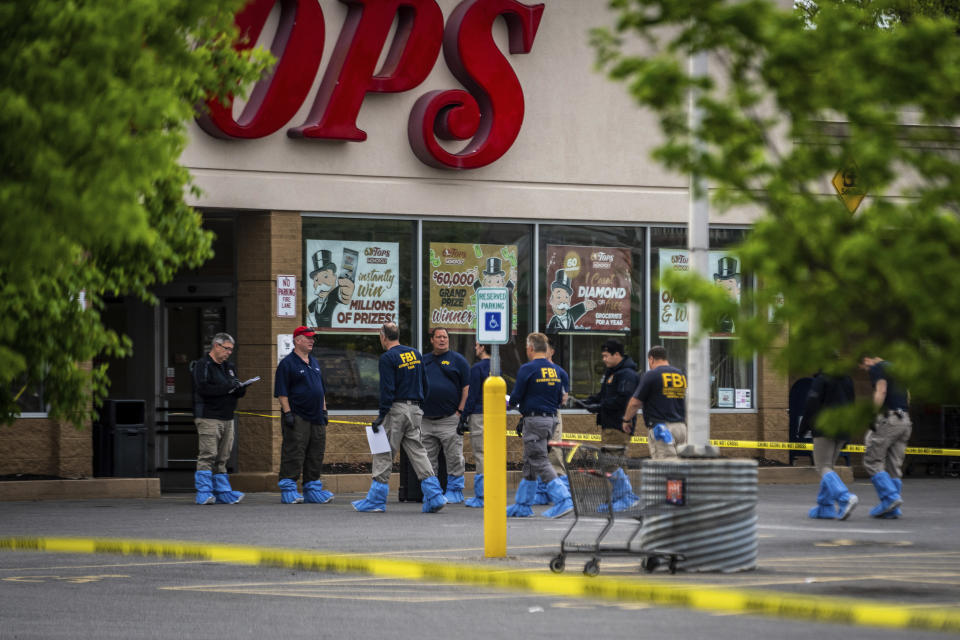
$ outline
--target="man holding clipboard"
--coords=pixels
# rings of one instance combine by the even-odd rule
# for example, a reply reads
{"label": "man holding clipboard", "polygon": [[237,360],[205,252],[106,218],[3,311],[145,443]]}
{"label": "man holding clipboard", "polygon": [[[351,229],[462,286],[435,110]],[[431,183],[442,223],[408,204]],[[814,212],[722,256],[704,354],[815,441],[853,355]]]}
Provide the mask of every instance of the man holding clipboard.
{"label": "man holding clipboard", "polygon": [[398,326],[393,322],[382,325],[379,336],[384,352],[379,359],[380,391],[379,415],[367,429],[378,434],[385,430],[390,446],[388,451],[376,452],[374,438],[370,437],[373,456],[371,485],[366,498],[352,502],[353,507],[360,512],[385,512],[394,454],[402,445],[420,481],[423,497],[423,513],[438,512],[447,502],[421,441],[420,431],[423,412],[421,406],[429,388],[424,368],[423,357],[416,349],[400,344]]}
{"label": "man holding clipboard", "polygon": [[240,502],[246,494],[232,490],[226,471],[226,464],[232,450],[234,438],[234,413],[238,399],[245,394],[246,386],[257,379],[242,383],[237,377],[235,364],[228,360],[234,351],[235,341],[229,334],[220,332],[213,337],[209,353],[191,364],[194,399],[194,417],[198,435],[198,455],[195,475],[196,503],[202,505],[218,503],[233,504]]}

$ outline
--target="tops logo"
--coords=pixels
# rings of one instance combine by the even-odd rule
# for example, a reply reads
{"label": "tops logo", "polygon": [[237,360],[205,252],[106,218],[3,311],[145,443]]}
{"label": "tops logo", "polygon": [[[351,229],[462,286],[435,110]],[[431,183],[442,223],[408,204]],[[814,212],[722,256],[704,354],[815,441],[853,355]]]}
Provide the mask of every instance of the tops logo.
{"label": "tops logo", "polygon": [[[509,31],[510,54],[530,53],[545,5],[526,5],[514,0],[463,0],[452,12],[444,29],[443,15],[435,0],[341,0],[349,9],[306,122],[286,130],[289,137],[365,141],[366,135],[355,123],[367,92],[389,93],[407,91],[421,84],[430,72],[443,45],[444,58],[452,74],[468,89],[430,90],[416,101],[406,124],[411,149],[422,162],[438,168],[469,169],[485,166],[499,159],[514,143],[523,122],[524,104],[522,88],[507,59],[495,44],[490,32],[497,18],[503,15]],[[198,123],[208,134],[222,138],[245,139],[267,137],[282,128],[292,119],[306,98],[320,66],[325,37],[324,16],[318,0],[251,0],[234,19],[245,40],[236,46],[241,50],[254,46],[276,2],[280,4],[279,26],[270,48],[279,59],[272,73],[256,84],[240,117],[232,117],[232,97],[225,106],[214,100],[207,101],[208,112],[197,116]],[[381,71],[375,69],[396,17],[397,26]],[[471,140],[460,152],[451,153],[438,140]]]}
{"label": "tops logo", "polygon": [[613,262],[614,258],[614,255],[600,251],[596,251],[591,254],[591,260],[595,262]]}
{"label": "tops logo", "polygon": [[390,251],[377,247],[367,247],[364,251],[364,255],[367,259],[367,263],[385,263],[386,258],[390,257]]}

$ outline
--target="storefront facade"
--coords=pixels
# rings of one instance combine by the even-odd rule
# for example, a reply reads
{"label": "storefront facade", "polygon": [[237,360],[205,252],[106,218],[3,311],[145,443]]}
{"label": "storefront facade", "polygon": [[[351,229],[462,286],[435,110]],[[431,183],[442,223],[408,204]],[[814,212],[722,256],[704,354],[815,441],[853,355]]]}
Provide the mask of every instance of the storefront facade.
{"label": "storefront facade", "polygon": [[[144,398],[149,432],[149,472],[173,477],[191,469],[188,366],[216,331],[225,329],[237,338],[236,360],[242,377],[262,376],[241,402],[233,471],[239,474],[275,474],[279,463],[279,410],[273,395],[273,371],[296,325],[318,326],[316,354],[327,375],[331,420],[326,462],[352,464],[370,461],[361,425],[376,413],[378,328],[386,319],[399,322],[402,342],[429,350],[426,333],[433,325],[449,328],[452,348],[472,359],[474,282],[509,286],[514,298],[514,340],[501,349],[508,388],[524,355],[523,338],[533,330],[550,333],[556,349],[555,361],[570,372],[573,397],[584,398],[597,390],[602,369],[598,347],[608,337],[619,337],[642,368],[650,345],[665,344],[674,363],[686,367],[686,309],[658,284],[661,270],[686,268],[687,178],[670,174],[649,158],[660,138],[655,118],[635,105],[624,88],[596,72],[587,30],[612,21],[604,0],[550,0],[539,6],[503,0],[400,2],[398,17],[359,13],[360,5],[324,0],[317,2],[254,2],[244,19],[281,61],[248,104],[223,109],[193,125],[183,161],[204,193],[190,200],[218,236],[214,261],[160,289],[157,307],[120,299],[108,306],[108,322],[132,335],[136,361],[111,363],[114,398]],[[750,440],[787,440],[787,382],[758,358],[740,360],[730,354],[737,328],[726,325],[711,336],[711,437]],[[711,220],[711,266],[717,280],[730,282],[731,296],[754,283],[725,251],[749,229],[753,213],[739,210]],[[596,433],[593,416],[571,407],[563,411],[566,432]],[[14,425],[47,423],[40,408]],[[725,449],[724,454],[758,456],[756,451]]]}

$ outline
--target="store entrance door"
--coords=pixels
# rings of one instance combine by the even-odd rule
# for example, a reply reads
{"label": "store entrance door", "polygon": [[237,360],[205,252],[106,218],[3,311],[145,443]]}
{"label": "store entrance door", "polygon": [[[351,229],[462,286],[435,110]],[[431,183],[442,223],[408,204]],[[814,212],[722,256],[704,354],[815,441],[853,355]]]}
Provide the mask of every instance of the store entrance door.
{"label": "store entrance door", "polygon": [[[156,420],[156,443],[157,469],[162,491],[192,491],[197,454],[197,434],[193,419],[193,405],[191,363],[209,352],[214,335],[231,327],[234,323],[230,315],[233,306],[230,299],[168,299],[163,302],[162,333],[163,338],[160,356],[161,371]],[[228,465],[228,471],[234,471],[236,464],[236,439],[235,448]]]}

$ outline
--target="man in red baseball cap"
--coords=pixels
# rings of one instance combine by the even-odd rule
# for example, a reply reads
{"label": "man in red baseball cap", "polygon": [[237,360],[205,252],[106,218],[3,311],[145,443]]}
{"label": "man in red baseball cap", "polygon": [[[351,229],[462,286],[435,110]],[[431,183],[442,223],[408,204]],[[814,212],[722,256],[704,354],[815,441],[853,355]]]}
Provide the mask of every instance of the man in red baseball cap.
{"label": "man in red baseball cap", "polygon": [[[316,332],[305,326],[300,326],[293,331],[294,350],[280,361],[276,370],[274,396],[279,399],[282,411],[282,442],[279,481],[282,502],[286,504],[306,503],[327,503],[334,497],[333,493],[323,489],[321,476],[325,446],[328,417],[325,399],[325,386],[319,363],[311,354]],[[297,480],[303,473],[303,496],[297,490]]]}

